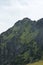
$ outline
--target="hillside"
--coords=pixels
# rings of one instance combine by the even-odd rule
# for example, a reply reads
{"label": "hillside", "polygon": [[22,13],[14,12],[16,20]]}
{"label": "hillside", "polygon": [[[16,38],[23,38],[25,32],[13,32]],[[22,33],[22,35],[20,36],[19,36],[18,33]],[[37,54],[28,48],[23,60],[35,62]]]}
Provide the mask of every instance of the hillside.
{"label": "hillside", "polygon": [[37,61],[37,62],[29,64],[26,65],[43,65],[43,61]]}
{"label": "hillside", "polygon": [[17,21],[14,25],[14,26],[9,29],[1,34],[0,37],[0,65],[25,65],[29,63],[35,62],[39,60],[43,59],[43,18],[37,21],[32,21],[32,20],[28,18],[24,18],[24,19]]}

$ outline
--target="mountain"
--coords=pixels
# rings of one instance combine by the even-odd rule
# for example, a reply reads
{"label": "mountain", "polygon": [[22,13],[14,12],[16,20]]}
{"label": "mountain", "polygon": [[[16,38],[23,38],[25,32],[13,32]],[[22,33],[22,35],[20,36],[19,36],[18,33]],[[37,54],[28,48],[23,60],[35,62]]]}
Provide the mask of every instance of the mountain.
{"label": "mountain", "polygon": [[35,62],[41,60],[43,60],[43,18],[37,21],[32,21],[32,20],[28,18],[24,18],[24,19],[17,21],[14,25],[14,26],[9,29],[1,34],[0,35],[0,65],[26,65],[26,64]]}

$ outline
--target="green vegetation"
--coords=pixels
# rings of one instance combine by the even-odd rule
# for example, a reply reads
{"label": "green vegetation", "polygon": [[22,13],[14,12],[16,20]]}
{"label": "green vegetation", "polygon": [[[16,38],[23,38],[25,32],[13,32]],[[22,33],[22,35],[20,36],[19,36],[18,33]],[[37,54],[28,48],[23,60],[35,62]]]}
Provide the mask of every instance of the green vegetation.
{"label": "green vegetation", "polygon": [[[39,63],[37,62],[36,61],[43,60],[43,19],[38,20],[37,22],[35,21],[33,21],[27,18],[22,19],[24,20],[20,20],[16,23],[15,24],[12,28],[8,29],[7,31],[2,33],[0,36],[0,65],[27,65],[25,64],[29,65],[27,64],[32,65],[32,64],[34,65]],[[42,61],[39,62],[40,63],[41,62],[43,63]],[[31,64],[29,63],[33,63]],[[34,62],[35,62],[36,63],[34,63]]]}

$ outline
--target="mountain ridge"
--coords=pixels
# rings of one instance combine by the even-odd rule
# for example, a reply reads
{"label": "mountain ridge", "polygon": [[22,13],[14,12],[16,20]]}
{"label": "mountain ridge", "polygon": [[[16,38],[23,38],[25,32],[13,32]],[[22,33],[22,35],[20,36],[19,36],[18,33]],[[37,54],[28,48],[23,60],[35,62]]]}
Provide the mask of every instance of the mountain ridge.
{"label": "mountain ridge", "polygon": [[11,28],[17,23],[20,21],[24,20],[25,19],[30,20],[34,22],[38,22],[38,21],[43,20],[43,18],[41,18],[36,21],[37,20],[31,20],[30,18],[26,17],[24,18],[20,20],[20,19],[17,21],[16,22],[13,26],[9,28],[5,31],[4,30],[1,34],[0,32],[0,36],[2,34]]}
{"label": "mountain ridge", "polygon": [[43,18],[37,21],[32,21],[32,20],[28,18],[23,18],[25,19],[20,20],[15,23],[13,27],[9,28],[7,31],[0,34],[0,51],[1,55],[0,60],[0,65],[25,65],[29,63],[35,62],[35,61],[43,59],[43,23],[42,25],[43,21]]}

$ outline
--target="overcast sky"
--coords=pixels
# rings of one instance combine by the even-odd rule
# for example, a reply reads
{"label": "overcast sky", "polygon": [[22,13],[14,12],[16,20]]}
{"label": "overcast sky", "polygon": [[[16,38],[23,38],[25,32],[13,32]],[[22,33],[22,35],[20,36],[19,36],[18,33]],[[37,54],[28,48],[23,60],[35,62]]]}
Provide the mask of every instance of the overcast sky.
{"label": "overcast sky", "polygon": [[27,17],[33,20],[37,20],[41,18],[43,18],[43,0],[0,0],[0,33],[2,33],[2,32],[7,30],[9,28],[13,26],[16,21],[25,17]]}

